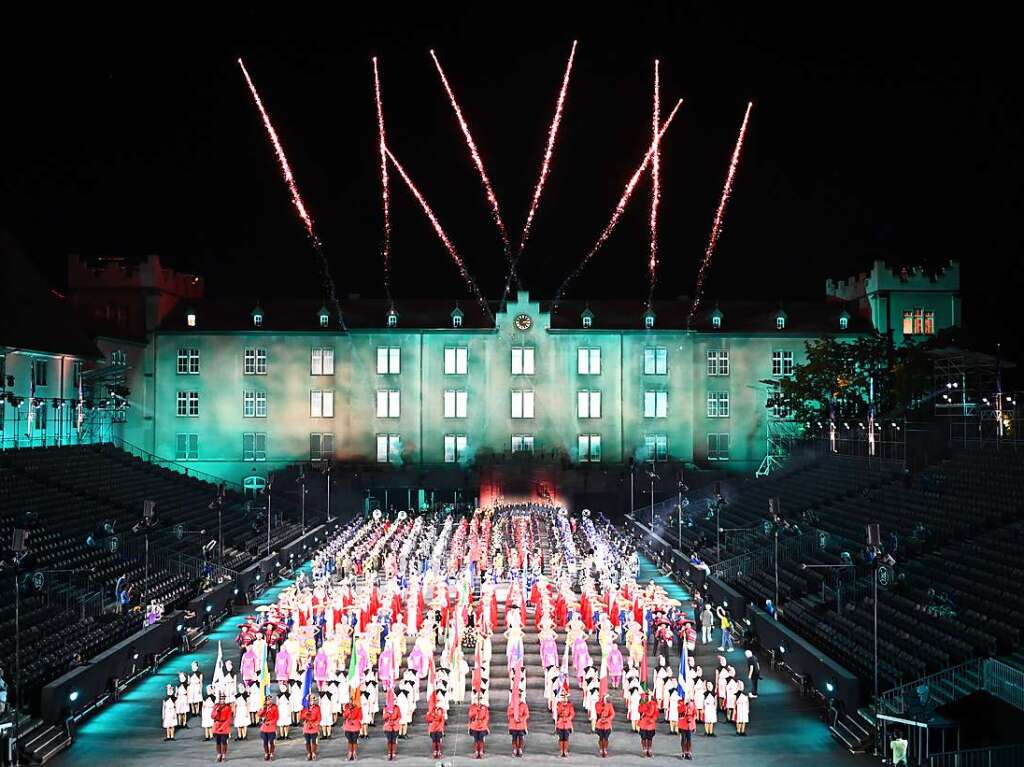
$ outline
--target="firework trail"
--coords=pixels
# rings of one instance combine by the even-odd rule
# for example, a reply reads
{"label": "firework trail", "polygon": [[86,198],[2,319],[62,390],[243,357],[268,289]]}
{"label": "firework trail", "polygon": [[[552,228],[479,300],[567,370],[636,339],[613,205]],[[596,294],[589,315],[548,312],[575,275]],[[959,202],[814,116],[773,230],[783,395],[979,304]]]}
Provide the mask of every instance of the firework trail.
{"label": "firework trail", "polygon": [[479,173],[487,200],[492,210],[493,217],[499,231],[510,270],[513,270],[510,244],[508,234],[500,213],[498,201],[486,171],[480,154],[472,137],[470,129],[444,71],[434,51],[429,52],[437,70],[467,144],[473,162]]}
{"label": "firework trail", "polygon": [[679,99],[661,128],[654,137],[650,146],[643,160],[626,185],[623,193],[609,221],[591,249],[585,256],[579,265],[572,271],[559,288],[552,307],[556,308],[569,283],[580,274],[586,265],[608,239],[616,227],[643,173],[651,162],[654,154],[658,149],[660,142],[673,120],[684,100]]}
{"label": "firework trail", "polygon": [[390,245],[391,233],[389,187],[389,182],[387,164],[386,143],[379,72],[377,58],[373,57],[373,66],[376,110],[378,126],[383,212],[383,221],[384,229],[383,233],[382,254],[385,293],[389,304],[391,304],[390,277]]}
{"label": "firework trail", "polygon": [[567,63],[558,97],[556,103],[555,113],[548,132],[547,142],[537,183],[535,187],[529,210],[515,258],[513,259],[502,299],[503,304],[509,290],[510,284],[515,275],[515,269],[522,255],[530,234],[532,224],[538,209],[542,192],[549,173],[551,161],[557,135],[560,125],[576,49],[578,41],[574,40]]}
{"label": "firework trail", "polygon": [[[648,301],[648,308],[652,303],[656,280],[657,258],[657,216],[660,199],[660,148],[654,152],[652,159],[652,193],[650,219],[650,246],[649,267],[650,283]],[[660,89],[659,62],[656,58],[654,65],[654,83],[652,123],[652,141],[656,138],[660,123]]]}
{"label": "firework trail", "polygon": [[259,112],[279,163],[285,182],[289,189],[293,203],[306,229],[309,239],[318,258],[322,281],[337,317],[339,326],[343,331],[345,327],[333,280],[322,247],[322,243],[315,231],[312,219],[302,199],[288,160],[269,115],[243,61],[240,57],[237,61]]}
{"label": "firework trail", "polygon": [[448,251],[454,262],[460,274],[489,319],[493,319],[490,308],[472,277],[469,273],[462,258],[445,232],[436,216],[423,196],[411,179],[408,174],[388,147],[384,147],[386,154],[406,184],[410,191],[419,203],[442,243]]}
{"label": "firework trail", "polygon": [[687,321],[687,327],[691,326],[701,300],[706,274],[721,232],[726,207],[731,194],[753,103],[749,101],[734,149],[719,204],[714,219],[706,250],[698,271],[694,297]]}

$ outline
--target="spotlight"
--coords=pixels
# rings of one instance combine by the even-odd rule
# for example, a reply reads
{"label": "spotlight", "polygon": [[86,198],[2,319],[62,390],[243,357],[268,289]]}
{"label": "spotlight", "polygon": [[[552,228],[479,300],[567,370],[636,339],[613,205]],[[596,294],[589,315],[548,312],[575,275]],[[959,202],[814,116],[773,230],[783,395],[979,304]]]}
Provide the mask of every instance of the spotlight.
{"label": "spotlight", "polygon": [[825,683],[826,690],[830,695],[835,692],[834,691],[834,684],[830,681]]}
{"label": "spotlight", "polygon": [[238,595],[239,591],[238,587],[234,588],[233,593],[236,597]]}
{"label": "spotlight", "polygon": [[212,612],[212,605],[208,604],[205,606],[205,610],[208,614]]}
{"label": "spotlight", "polygon": [[181,632],[183,631],[183,624],[178,623],[176,627],[176,631],[180,633]]}
{"label": "spotlight", "polygon": [[136,650],[136,652],[134,652],[132,656],[132,660],[135,661],[139,659],[139,654]]}
{"label": "spotlight", "polygon": [[73,689],[69,695],[69,701],[72,703],[76,702],[79,697],[79,691]]}
{"label": "spotlight", "polygon": [[780,653],[784,655],[786,651],[785,645],[784,644],[780,644],[778,649]]}
{"label": "spotlight", "polygon": [[255,579],[258,583],[261,579],[261,575],[259,574],[257,574],[255,578]]}

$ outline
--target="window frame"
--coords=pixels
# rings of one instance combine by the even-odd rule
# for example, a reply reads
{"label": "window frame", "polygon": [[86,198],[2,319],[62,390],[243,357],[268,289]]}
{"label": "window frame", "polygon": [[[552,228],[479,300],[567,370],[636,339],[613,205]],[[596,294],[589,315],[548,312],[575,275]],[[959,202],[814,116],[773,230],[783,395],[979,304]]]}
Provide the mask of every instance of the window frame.
{"label": "window frame", "polygon": [[653,375],[662,376],[667,375],[667,347],[644,346],[643,355],[643,369],[644,375]]}
{"label": "window frame", "polygon": [[795,364],[794,353],[789,350],[774,349],[772,352],[772,371],[771,375],[777,377],[787,377],[793,375]]}
{"label": "window frame", "polygon": [[310,364],[310,375],[315,376],[333,376],[335,368],[334,361],[334,347],[311,347]]}
{"label": "window frame", "polygon": [[[180,432],[175,433],[175,460],[179,461],[198,460],[198,433]],[[185,446],[184,450],[179,449],[182,438],[185,438],[184,442]]]}
{"label": "window frame", "polygon": [[[515,389],[511,391],[511,418],[516,420],[525,419],[531,419],[535,417],[535,393],[533,389]],[[518,396],[519,404],[518,409],[516,404]]]}
{"label": "window frame", "polygon": [[512,454],[525,453],[533,454],[535,449],[535,435],[531,434],[511,434],[511,450]]}
{"label": "window frame", "polygon": [[513,346],[511,350],[511,374],[530,376],[535,375],[535,347],[531,346]]}
{"label": "window frame", "polygon": [[706,371],[708,376],[730,376],[730,355],[728,349],[708,349],[706,352]]}
{"label": "window frame", "polygon": [[[376,451],[376,462],[380,464],[390,464],[397,463],[401,452],[400,435],[396,433],[378,433],[375,435]],[[383,460],[381,450],[382,440],[384,447]]]}
{"label": "window frame", "polygon": [[598,419],[602,417],[602,394],[600,390],[586,389],[577,391],[576,417],[579,419]]}
{"label": "window frame", "polygon": [[[444,375],[468,375],[468,346],[445,346],[443,353],[443,365]],[[449,366],[449,354],[451,357],[452,366]]]}
{"label": "window frame", "polygon": [[267,432],[243,432],[242,462],[263,462],[267,460]]}
{"label": "window frame", "polygon": [[602,459],[602,440],[600,434],[589,434],[579,434],[577,438],[577,447],[578,461],[582,463],[600,463]]}
{"label": "window frame", "polygon": [[200,353],[199,349],[182,347],[177,350],[177,362],[176,375],[198,375],[200,372]]}
{"label": "window frame", "polygon": [[667,390],[661,389],[646,389],[643,393],[643,417],[646,419],[657,419],[668,418],[667,412],[668,402],[668,394]]}
{"label": "window frame", "polygon": [[183,391],[180,390],[176,392],[176,417],[199,417],[199,392],[187,390]]}
{"label": "window frame", "polygon": [[601,347],[590,347],[582,346],[577,348],[577,375],[585,375],[592,376],[601,375],[601,366],[602,360]]}
{"label": "window frame", "polygon": [[453,419],[463,419],[467,418],[468,403],[468,392],[464,389],[446,389],[443,393],[443,417]]}
{"label": "window frame", "polygon": [[396,419],[401,417],[401,389],[394,389],[385,388],[376,390],[375,407],[376,418],[383,419]]}
{"label": "window frame", "polygon": [[708,391],[706,395],[707,418],[726,418],[730,417],[730,399],[728,391]]}
{"label": "window frame", "polygon": [[[458,463],[465,453],[467,448],[467,437],[465,434],[453,433],[443,435],[443,459],[444,463]],[[449,449],[449,442],[451,446]]]}
{"label": "window frame", "polygon": [[401,372],[401,347],[378,346],[376,349],[376,369],[377,375],[399,375]]}
{"label": "window frame", "polygon": [[[715,432],[707,434],[707,460],[712,461],[726,461],[730,460],[731,440],[730,433],[726,432]],[[722,446],[723,437],[725,444],[724,450]],[[712,446],[713,441],[715,446],[713,450]]]}
{"label": "window frame", "polygon": [[652,456],[654,461],[659,462],[663,462],[668,460],[668,435],[665,433],[653,433],[644,435],[645,447],[649,456]]}
{"label": "window frame", "polygon": [[243,375],[267,375],[267,349],[252,347],[244,349],[243,362]]}
{"label": "window frame", "polygon": [[334,407],[334,389],[310,389],[309,405],[309,418],[333,418],[335,410]]}

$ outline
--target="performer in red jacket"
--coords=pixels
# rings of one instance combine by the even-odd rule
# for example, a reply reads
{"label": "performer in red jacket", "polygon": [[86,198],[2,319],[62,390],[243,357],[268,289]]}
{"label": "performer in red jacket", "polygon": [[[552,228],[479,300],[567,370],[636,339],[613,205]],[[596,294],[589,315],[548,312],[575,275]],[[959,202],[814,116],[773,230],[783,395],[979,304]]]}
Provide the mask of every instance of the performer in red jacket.
{"label": "performer in red jacket", "polygon": [[396,702],[393,690],[389,690],[387,699],[383,714],[383,727],[387,743],[387,748],[388,760],[392,762],[395,758],[397,745],[397,740],[401,722],[401,712]]}
{"label": "performer in red jacket", "polygon": [[347,761],[354,761],[357,756],[358,741],[362,723],[362,710],[359,702],[361,698],[360,687],[357,685],[352,688],[351,695],[351,702],[346,704],[343,708],[344,723],[343,728],[348,744]]}
{"label": "performer in red jacket", "polygon": [[274,757],[276,746],[276,732],[279,716],[279,709],[272,695],[268,694],[264,705],[259,712],[261,738],[264,750],[264,761],[271,761]]}
{"label": "performer in red jacket", "polygon": [[575,716],[575,710],[569,698],[569,694],[568,690],[563,690],[560,700],[556,705],[556,730],[558,735],[560,755],[563,759],[568,757],[569,737],[573,730],[573,724]]}
{"label": "performer in red jacket", "polygon": [[322,713],[319,704],[319,697],[314,693],[310,693],[307,707],[302,709],[300,716],[302,722],[307,756],[307,761],[314,761],[317,757],[318,740]]}
{"label": "performer in red jacket", "polygon": [[653,745],[653,739],[656,733],[656,727],[658,716],[658,708],[656,702],[651,700],[649,691],[643,689],[641,693],[641,701],[639,705],[639,729],[643,756],[652,757],[651,749]]}
{"label": "performer in red jacket", "polygon": [[696,720],[697,712],[695,702],[691,699],[686,700],[680,700],[678,705],[679,709],[678,724],[681,746],[681,755],[683,759],[692,760],[692,737],[693,733],[696,729]]}
{"label": "performer in red jacket", "polygon": [[476,693],[469,708],[469,731],[474,740],[475,758],[480,760],[484,754],[485,738],[489,731],[489,708],[483,704],[481,695]]}
{"label": "performer in red jacket", "polygon": [[218,702],[214,707],[212,714],[214,724],[212,728],[218,756],[217,762],[223,762],[227,759],[228,746],[233,716],[231,706],[227,703],[225,694],[223,692],[219,694]]}
{"label": "performer in red jacket", "polygon": [[432,693],[429,701],[426,715],[426,719],[428,726],[428,732],[432,741],[433,747],[432,757],[436,759],[440,759],[442,754],[442,745],[445,727],[445,711],[437,704],[436,697],[436,693]]}
{"label": "performer in red jacket", "polygon": [[595,706],[595,732],[597,733],[599,742],[599,755],[603,758],[607,758],[608,752],[609,740],[612,728],[615,712],[609,696],[607,692]]}
{"label": "performer in red jacket", "polygon": [[522,699],[518,699],[509,705],[507,712],[508,719],[509,733],[512,739],[513,751],[513,756],[523,756],[525,737],[528,731],[529,710],[527,705]]}

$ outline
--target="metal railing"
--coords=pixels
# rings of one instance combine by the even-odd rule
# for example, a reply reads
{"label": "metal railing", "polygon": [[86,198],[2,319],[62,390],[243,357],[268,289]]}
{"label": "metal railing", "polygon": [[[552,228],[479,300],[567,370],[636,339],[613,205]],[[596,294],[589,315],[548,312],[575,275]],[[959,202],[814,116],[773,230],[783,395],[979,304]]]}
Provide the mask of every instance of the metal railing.
{"label": "metal railing", "polygon": [[990,659],[983,666],[984,679],[983,686],[986,691],[1021,710],[1024,710],[1024,672],[1001,661]]}
{"label": "metal railing", "polygon": [[990,748],[983,748],[935,754],[928,757],[928,767],[1021,767],[1024,763],[1024,745],[1014,745]]}
{"label": "metal railing", "polygon": [[[761,548],[727,559],[711,567],[711,575],[729,583],[741,576],[750,576],[773,568],[776,557],[776,546],[769,538],[769,543]],[[777,546],[779,562],[796,560],[819,549],[821,540],[818,530],[813,530],[794,537],[780,539]]]}
{"label": "metal railing", "polygon": [[907,711],[909,703],[918,699],[918,689],[925,685],[928,689],[928,698],[935,706],[952,702],[973,692],[984,691],[1024,711],[1024,672],[996,659],[983,658],[972,660],[889,690],[881,695],[878,702],[879,711],[894,714],[902,714]]}
{"label": "metal railing", "polygon": [[195,469],[184,463],[158,456],[137,446],[115,437],[111,439],[108,443],[148,463],[173,470],[179,473],[217,485],[223,484],[230,489],[240,493],[244,491],[241,484],[204,472]]}

